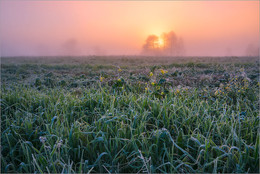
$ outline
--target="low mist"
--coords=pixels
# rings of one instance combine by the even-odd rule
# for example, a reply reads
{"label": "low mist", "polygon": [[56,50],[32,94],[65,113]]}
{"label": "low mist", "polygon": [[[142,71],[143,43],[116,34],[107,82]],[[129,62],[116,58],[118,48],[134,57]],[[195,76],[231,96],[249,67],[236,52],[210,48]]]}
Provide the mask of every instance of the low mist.
{"label": "low mist", "polygon": [[255,56],[259,55],[259,1],[241,2],[204,2],[196,1],[191,3],[187,2],[168,1],[166,2],[139,2],[135,1],[111,2],[102,2],[80,1],[76,2],[66,1],[8,1],[4,0],[0,2],[1,36],[1,56],[68,56],[101,55],[138,55],[161,56]]}

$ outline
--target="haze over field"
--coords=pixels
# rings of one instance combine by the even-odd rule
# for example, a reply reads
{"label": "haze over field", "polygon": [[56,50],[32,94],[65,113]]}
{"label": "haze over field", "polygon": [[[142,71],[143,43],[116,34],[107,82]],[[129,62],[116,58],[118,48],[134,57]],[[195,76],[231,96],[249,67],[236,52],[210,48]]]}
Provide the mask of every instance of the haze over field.
{"label": "haze over field", "polygon": [[[1,56],[36,56],[71,55],[136,55],[143,54],[166,55],[205,56],[241,56],[250,55],[254,56],[259,54],[259,1],[223,1],[219,2],[213,1],[208,2],[202,1],[173,1],[157,2],[153,1],[149,2],[145,1],[140,2],[136,1],[97,2],[83,1],[74,2],[66,1],[8,1],[4,0],[0,2],[1,30]],[[163,36],[174,39],[178,50],[174,54],[170,49],[173,41],[169,42],[163,41]]]}

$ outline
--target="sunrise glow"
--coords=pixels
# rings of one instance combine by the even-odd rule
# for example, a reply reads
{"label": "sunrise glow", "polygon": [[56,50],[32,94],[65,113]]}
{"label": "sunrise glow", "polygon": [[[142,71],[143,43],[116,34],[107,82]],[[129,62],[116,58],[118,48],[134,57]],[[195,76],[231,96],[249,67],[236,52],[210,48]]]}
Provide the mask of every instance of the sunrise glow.
{"label": "sunrise glow", "polygon": [[[13,1],[2,0],[0,5],[1,21],[1,43],[2,55],[6,56],[23,55],[118,55],[138,55],[144,51],[142,49],[148,36],[155,35],[160,38],[162,34],[172,31],[175,33],[177,38],[182,40],[186,56],[224,56],[228,55],[235,56],[243,56],[250,45],[256,50],[259,46],[259,1],[194,1],[190,2],[186,1],[162,1],[158,2],[154,1],[112,1],[108,2],[80,1]],[[163,47],[165,43],[159,38],[158,47]]]}
{"label": "sunrise glow", "polygon": [[259,65],[259,1],[211,0],[158,0],[154,1],[140,0],[95,1],[91,0],[74,1],[70,0],[0,0],[0,27],[1,121],[1,171],[5,173],[107,173],[111,174],[138,173],[158,174],[163,173],[259,173],[259,137],[260,76]]}
{"label": "sunrise glow", "polygon": [[164,42],[162,38],[159,38],[158,41],[158,47],[160,48],[164,46]]}

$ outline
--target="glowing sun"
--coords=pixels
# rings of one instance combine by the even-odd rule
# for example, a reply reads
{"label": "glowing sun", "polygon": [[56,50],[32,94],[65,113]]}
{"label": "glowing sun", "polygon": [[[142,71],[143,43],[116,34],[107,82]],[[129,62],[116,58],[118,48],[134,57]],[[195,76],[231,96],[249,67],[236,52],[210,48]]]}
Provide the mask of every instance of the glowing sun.
{"label": "glowing sun", "polygon": [[158,39],[158,43],[157,41],[158,45],[159,49],[160,48],[164,46],[164,42],[163,39],[159,38]]}

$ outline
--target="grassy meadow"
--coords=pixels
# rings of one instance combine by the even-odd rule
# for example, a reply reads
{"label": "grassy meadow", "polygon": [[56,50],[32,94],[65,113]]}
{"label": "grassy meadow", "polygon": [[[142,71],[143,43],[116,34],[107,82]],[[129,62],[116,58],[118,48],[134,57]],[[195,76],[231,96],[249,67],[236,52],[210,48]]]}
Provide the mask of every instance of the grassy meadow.
{"label": "grassy meadow", "polygon": [[198,173],[202,172],[217,173],[259,173],[259,58],[247,57],[200,57],[175,58],[169,57],[113,56],[107,57],[89,56],[87,57],[23,57],[1,58],[1,173],[130,173]]}

